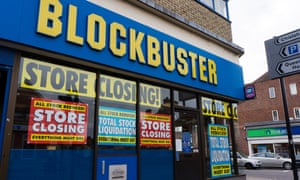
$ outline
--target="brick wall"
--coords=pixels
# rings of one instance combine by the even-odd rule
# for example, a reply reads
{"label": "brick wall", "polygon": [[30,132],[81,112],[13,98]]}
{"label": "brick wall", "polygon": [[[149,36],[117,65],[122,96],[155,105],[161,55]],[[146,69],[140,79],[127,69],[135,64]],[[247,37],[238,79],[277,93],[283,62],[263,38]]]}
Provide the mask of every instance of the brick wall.
{"label": "brick wall", "polygon": [[[247,100],[238,104],[238,114],[239,118],[238,123],[239,123],[238,127],[240,134],[236,136],[236,140],[238,151],[248,154],[248,147],[246,139],[246,132],[244,129],[245,123],[260,122],[269,122],[273,121],[272,116],[272,110],[278,110],[279,120],[285,121],[285,117],[282,96],[281,88],[279,79],[273,80],[267,80],[254,83],[256,92],[256,98],[251,100]],[[295,74],[297,75],[289,76],[284,78],[286,90],[287,102],[290,117],[294,117],[293,107],[300,107],[300,74]],[[296,83],[297,89],[298,94],[292,96],[290,93],[289,84]],[[269,98],[269,87],[275,87],[275,92],[276,98]]]}
{"label": "brick wall", "polygon": [[194,22],[194,23],[199,25],[205,29],[231,42],[232,42],[232,34],[231,25],[230,21],[229,21],[202,5],[198,2],[195,0],[152,0],[152,1],[161,6],[176,14],[181,16],[190,21]]}
{"label": "brick wall", "polygon": [[[279,117],[281,120],[284,116],[283,108],[282,104],[281,91],[280,87],[279,80],[266,80],[268,81],[259,82],[254,84],[256,92],[256,98],[251,100],[247,100],[239,104],[238,107],[240,130],[242,132],[241,136],[236,138],[238,146],[238,151],[248,154],[248,146],[246,138],[247,137],[245,129],[245,123],[257,122],[268,121],[272,121],[272,110],[278,110]],[[275,87],[276,98],[269,98],[269,87]]]}

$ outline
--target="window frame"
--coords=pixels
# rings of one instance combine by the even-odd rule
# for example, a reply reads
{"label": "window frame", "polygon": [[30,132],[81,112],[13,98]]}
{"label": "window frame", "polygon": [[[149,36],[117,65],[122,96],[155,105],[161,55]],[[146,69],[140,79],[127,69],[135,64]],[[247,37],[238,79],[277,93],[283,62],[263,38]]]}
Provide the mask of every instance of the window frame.
{"label": "window frame", "polygon": [[275,87],[269,87],[268,90],[269,94],[269,98],[276,98],[276,96]]}
{"label": "window frame", "polygon": [[294,107],[293,109],[294,115],[295,120],[296,119],[300,119],[300,107]]}
{"label": "window frame", "polygon": [[[279,113],[278,113],[278,110],[272,110],[272,119],[273,121],[279,121]],[[276,113],[274,114],[274,113]],[[276,115],[275,115],[276,114]]]}
{"label": "window frame", "polygon": [[[230,19],[229,17],[228,0],[195,0],[198,2],[202,4],[206,7],[214,11],[214,12],[228,20]],[[223,7],[219,9],[220,8],[217,8],[216,4],[220,4],[220,6],[223,2],[224,4],[225,12],[221,11]]]}
{"label": "window frame", "polygon": [[295,83],[290,83],[289,86],[290,91],[290,95],[297,95],[297,84]]}

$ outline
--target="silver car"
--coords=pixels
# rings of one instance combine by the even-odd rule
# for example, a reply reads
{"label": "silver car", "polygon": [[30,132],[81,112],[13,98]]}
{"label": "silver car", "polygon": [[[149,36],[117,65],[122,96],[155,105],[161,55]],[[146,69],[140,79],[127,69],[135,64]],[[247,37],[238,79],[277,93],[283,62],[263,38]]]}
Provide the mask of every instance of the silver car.
{"label": "silver car", "polygon": [[238,166],[245,167],[248,169],[252,169],[261,167],[261,163],[262,164],[260,160],[252,159],[249,158],[245,155],[241,153],[237,152],[236,151]]}
{"label": "silver car", "polygon": [[284,158],[277,154],[269,152],[261,152],[263,153],[258,153],[250,155],[249,158],[254,159],[260,160],[262,164],[261,163],[261,167],[278,167],[286,169],[291,169],[292,167],[291,163],[291,159],[289,158]]}

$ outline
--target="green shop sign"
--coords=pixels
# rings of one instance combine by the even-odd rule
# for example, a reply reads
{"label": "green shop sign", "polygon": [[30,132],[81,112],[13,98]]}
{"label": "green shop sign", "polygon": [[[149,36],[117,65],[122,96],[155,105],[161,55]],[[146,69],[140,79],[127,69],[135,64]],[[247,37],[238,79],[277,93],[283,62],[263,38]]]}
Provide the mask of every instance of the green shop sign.
{"label": "green shop sign", "polygon": [[[287,135],[287,129],[284,127],[276,127],[272,128],[268,128],[252,129],[248,129],[247,132],[247,137],[262,137],[279,136],[283,136]],[[300,126],[294,126],[290,128],[293,135],[300,135]]]}
{"label": "green shop sign", "polygon": [[247,132],[247,136],[250,137],[261,137],[278,136],[282,136],[287,135],[287,131],[285,127],[280,127],[278,128],[269,128],[253,129],[248,129]]}

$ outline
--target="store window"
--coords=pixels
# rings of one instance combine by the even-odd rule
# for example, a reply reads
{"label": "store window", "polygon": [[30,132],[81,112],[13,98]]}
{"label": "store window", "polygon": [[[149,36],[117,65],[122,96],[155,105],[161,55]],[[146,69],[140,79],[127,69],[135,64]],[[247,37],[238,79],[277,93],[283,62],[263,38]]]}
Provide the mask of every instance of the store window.
{"label": "store window", "polygon": [[252,147],[253,153],[262,153],[269,152],[273,153],[274,151],[274,149],[273,144],[253,144]]}
{"label": "store window", "polygon": [[230,153],[231,151],[230,147],[231,141],[230,132],[231,130],[229,124],[229,120],[221,118],[211,117],[205,117],[205,121],[206,139],[207,143],[206,144],[206,155],[207,161],[206,161],[209,172],[208,173],[211,178],[215,178],[219,177],[230,176],[232,172],[232,165]]}
{"label": "store window", "polygon": [[139,87],[140,89],[140,123],[139,121],[140,127],[140,146],[143,148],[168,148],[166,149],[172,148],[172,128],[170,106],[170,90],[165,88],[160,87],[141,83]]}
{"label": "store window", "polygon": [[141,176],[140,179],[173,179],[174,172],[173,167],[173,144],[172,139],[173,135],[172,133],[171,106],[170,91],[169,89],[150,84],[140,83],[139,86],[139,111],[139,133],[140,163],[140,172]]}
{"label": "store window", "polygon": [[208,173],[211,178],[218,178],[227,176],[231,176],[232,172],[232,164],[230,155],[231,149],[231,134],[230,132],[234,129],[230,129],[230,125],[235,117],[233,110],[235,105],[224,101],[212,99],[205,97],[201,97],[202,110],[202,114],[204,119],[205,125],[205,138],[206,142],[205,145],[206,165],[208,168]]}
{"label": "store window", "polygon": [[136,150],[136,82],[127,80],[120,78],[104,75],[100,75],[100,100],[98,123],[98,138],[97,142],[100,147],[100,149],[107,150],[119,149]]}
{"label": "store window", "polygon": [[[92,172],[94,132],[94,119],[95,89],[94,87],[96,74],[83,70],[55,64],[42,62],[42,61],[23,57],[21,61],[16,102],[10,154],[9,170],[8,179],[41,179],[50,176],[54,179],[92,179]],[[28,167],[36,171],[28,171]]]}
{"label": "store window", "polygon": [[[290,158],[289,155],[289,145],[287,143],[283,143],[281,144],[274,144],[274,151],[275,153],[280,155],[281,156],[285,158]],[[296,151],[296,148],[295,149]]]}
{"label": "store window", "polygon": [[183,91],[174,90],[174,103],[175,107],[181,107],[192,108],[196,109],[197,107],[197,100],[196,95],[197,94]]}
{"label": "store window", "polygon": [[136,115],[137,89],[136,82],[118,77],[101,74],[99,82],[99,106],[97,107],[98,113],[97,138],[97,155],[96,160],[97,164],[96,168],[96,179],[100,180],[109,179],[120,179],[126,178],[134,180],[138,179],[137,176],[137,140]]}

